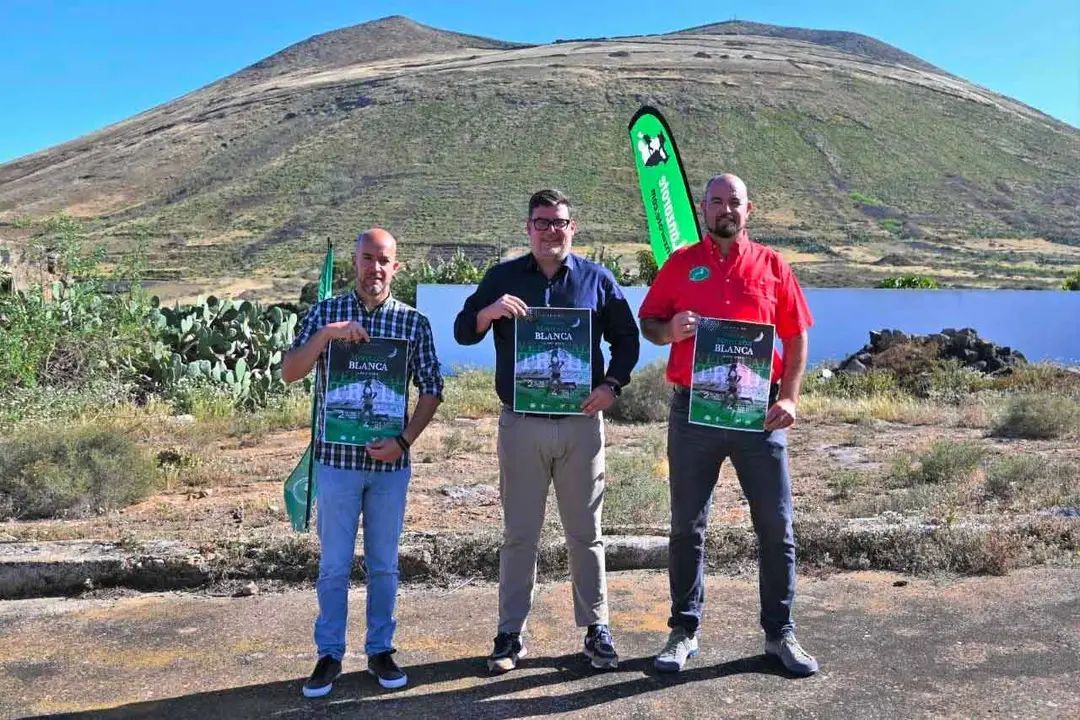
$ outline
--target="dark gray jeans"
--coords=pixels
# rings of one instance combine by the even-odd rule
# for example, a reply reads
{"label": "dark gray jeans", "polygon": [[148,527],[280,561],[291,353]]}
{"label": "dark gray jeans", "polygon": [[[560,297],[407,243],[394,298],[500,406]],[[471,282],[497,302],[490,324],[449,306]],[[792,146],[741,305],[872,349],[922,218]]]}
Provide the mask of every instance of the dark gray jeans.
{"label": "dark gray jeans", "polygon": [[669,417],[668,450],[670,478],[671,528],[669,547],[669,579],[672,604],[669,627],[681,626],[696,633],[700,625],[704,602],[705,535],[713,492],[723,461],[730,457],[749,506],[759,548],[759,586],[761,609],[760,622],[768,638],[775,638],[794,629],[792,611],[795,589],[795,548],[792,524],[792,506],[786,431],[758,432],[723,430],[688,423],[689,395],[677,388],[672,397]]}

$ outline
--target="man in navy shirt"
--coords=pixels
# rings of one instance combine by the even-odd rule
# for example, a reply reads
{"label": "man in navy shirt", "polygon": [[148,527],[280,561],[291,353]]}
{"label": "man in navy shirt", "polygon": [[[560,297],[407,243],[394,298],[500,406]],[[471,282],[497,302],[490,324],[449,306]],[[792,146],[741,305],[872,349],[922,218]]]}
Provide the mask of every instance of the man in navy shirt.
{"label": "man in navy shirt", "polygon": [[[477,344],[492,328],[496,352],[496,390],[504,406],[498,422],[498,448],[504,533],[500,552],[499,625],[488,667],[491,672],[508,672],[526,652],[521,636],[532,602],[538,548],[549,484],[553,484],[566,536],[571,569],[576,624],[587,629],[583,651],[596,669],[617,667],[618,659],[608,622],[608,606],[601,524],[605,466],[603,412],[615,402],[639,357],[640,343],[635,318],[612,273],[602,266],[570,253],[576,227],[567,196],[551,189],[536,192],[530,199],[527,226],[531,253],[491,267],[456,319],[454,329],[458,344]],[[515,318],[527,317],[529,307],[582,308],[592,310],[592,390],[576,415],[552,415],[514,412]],[[611,361],[605,372],[601,337],[611,345]]]}

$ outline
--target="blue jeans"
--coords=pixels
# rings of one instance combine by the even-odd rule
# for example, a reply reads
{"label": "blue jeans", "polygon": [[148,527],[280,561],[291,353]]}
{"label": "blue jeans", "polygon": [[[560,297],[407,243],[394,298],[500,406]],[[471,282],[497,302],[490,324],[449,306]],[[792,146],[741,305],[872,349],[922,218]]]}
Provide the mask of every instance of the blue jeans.
{"label": "blue jeans", "polygon": [[348,607],[348,594],[359,522],[363,517],[364,558],[367,578],[366,635],[365,652],[368,656],[393,649],[392,641],[396,625],[394,614],[398,581],[398,547],[403,524],[410,468],[389,472],[340,469],[317,463],[317,528],[321,549],[318,579],[316,583],[319,611],[314,627],[314,640],[320,657],[328,654],[340,662],[345,653]]}
{"label": "blue jeans", "polygon": [[792,608],[795,592],[795,547],[792,524],[792,505],[786,431],[756,432],[725,430],[688,423],[689,396],[676,391],[672,397],[669,419],[668,452],[670,476],[671,528],[669,544],[669,579],[672,604],[669,627],[681,626],[696,633],[701,623],[704,600],[705,535],[713,492],[723,461],[730,457],[750,508],[753,526],[758,540],[759,570],[760,622],[767,636],[772,639],[793,631]]}

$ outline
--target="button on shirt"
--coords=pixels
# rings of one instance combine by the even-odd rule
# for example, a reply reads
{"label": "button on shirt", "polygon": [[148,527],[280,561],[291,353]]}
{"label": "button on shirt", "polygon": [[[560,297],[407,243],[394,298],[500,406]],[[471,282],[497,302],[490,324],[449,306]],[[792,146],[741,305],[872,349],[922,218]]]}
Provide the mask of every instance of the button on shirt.
{"label": "button on shirt", "polygon": [[[338,321],[355,321],[362,325],[372,337],[407,339],[409,351],[407,374],[420,393],[442,398],[443,384],[430,325],[428,318],[414,308],[391,297],[370,312],[354,292],[324,300],[313,306],[306,315],[293,344],[293,349],[302,346],[322,327]],[[319,412],[316,417],[315,459],[320,462],[337,468],[370,471],[392,471],[409,466],[409,452],[404,452],[394,463],[386,463],[371,458],[363,446],[322,442],[324,416]],[[325,350],[317,359],[317,393],[318,407],[322,409],[325,396],[326,379],[325,366],[327,356]]]}
{"label": "button on shirt", "polygon": [[[746,239],[734,242],[726,258],[708,236],[701,241],[674,252],[660,269],[639,310],[638,317],[666,320],[683,311],[692,311],[706,317],[773,324],[779,340],[788,340],[799,335],[811,326],[813,321],[802,290],[790,267],[775,250]],[[693,361],[694,337],[672,344],[667,369],[667,379],[676,384],[690,387]],[[783,371],[782,357],[777,347],[773,357],[772,382],[779,382]]]}
{"label": "button on shirt", "polygon": [[[569,254],[553,277],[548,279],[530,254],[498,264],[487,272],[476,290],[466,301],[454,324],[455,339],[460,345],[478,344],[487,333],[476,333],[477,314],[506,293],[518,297],[529,307],[587,308],[592,310],[592,388],[600,385],[605,377],[611,377],[622,385],[630,383],[630,374],[638,359],[640,348],[638,329],[629,305],[611,272],[597,263]],[[501,318],[492,323],[496,356],[496,391],[502,402],[512,406],[515,341],[513,318]],[[601,338],[607,340],[611,348],[611,361],[605,374]]]}

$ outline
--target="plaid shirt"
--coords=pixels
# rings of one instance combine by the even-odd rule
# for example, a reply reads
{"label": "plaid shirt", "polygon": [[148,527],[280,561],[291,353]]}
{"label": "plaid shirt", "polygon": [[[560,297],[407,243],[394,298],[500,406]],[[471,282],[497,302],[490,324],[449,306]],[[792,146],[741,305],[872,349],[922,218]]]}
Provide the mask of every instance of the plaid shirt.
{"label": "plaid shirt", "polygon": [[[312,307],[305,317],[293,344],[294,349],[308,342],[319,329],[331,323],[342,321],[357,321],[374,337],[399,338],[409,342],[408,375],[421,393],[442,398],[443,382],[435,350],[432,332],[428,318],[411,306],[390,297],[374,310],[369,312],[354,292],[329,298]],[[409,452],[405,453],[392,464],[372,459],[362,446],[322,442],[324,417],[321,412],[316,415],[316,438],[314,450],[316,461],[338,468],[368,471],[393,471],[409,466]],[[316,402],[321,409],[325,398],[326,382],[325,371],[326,351],[318,357],[316,379],[317,385]]]}

